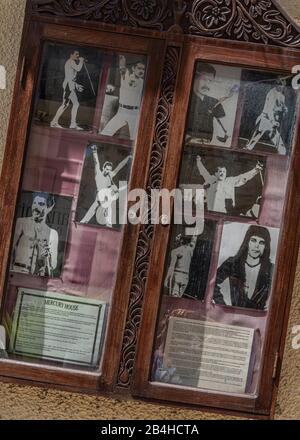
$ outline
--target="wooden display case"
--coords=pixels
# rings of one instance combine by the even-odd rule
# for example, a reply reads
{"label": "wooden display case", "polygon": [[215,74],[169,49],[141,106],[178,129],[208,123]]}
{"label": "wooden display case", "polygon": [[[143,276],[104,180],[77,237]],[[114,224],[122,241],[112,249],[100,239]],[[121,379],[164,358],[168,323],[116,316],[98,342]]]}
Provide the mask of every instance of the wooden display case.
{"label": "wooden display case", "polygon": [[[219,0],[170,1],[166,0],[77,2],[28,0],[1,182],[1,338],[0,376],[5,380],[16,380],[83,391],[112,393],[267,418],[273,415],[281,365],[299,242],[299,144],[298,140],[299,118],[298,82],[294,66],[300,65],[300,31],[281,9],[277,1]],[[114,212],[102,189],[119,202],[124,192],[143,188],[150,202],[154,200],[153,190],[177,188],[191,206],[184,224],[173,223],[178,205],[171,203],[175,214],[160,212],[156,223],[122,220],[138,218],[133,199]],[[200,221],[193,233],[187,231],[187,218],[194,217]],[[152,216],[146,211],[144,221]]]}

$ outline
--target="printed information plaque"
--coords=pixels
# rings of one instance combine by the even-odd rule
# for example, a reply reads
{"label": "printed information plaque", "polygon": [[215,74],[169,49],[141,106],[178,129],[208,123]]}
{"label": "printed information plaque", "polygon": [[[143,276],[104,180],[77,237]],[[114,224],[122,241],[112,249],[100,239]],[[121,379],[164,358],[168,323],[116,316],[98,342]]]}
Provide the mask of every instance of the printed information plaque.
{"label": "printed information plaque", "polygon": [[246,387],[254,332],[252,328],[241,327],[182,318],[170,317],[164,358],[163,369],[175,371],[179,382],[183,385],[234,393],[244,393]]}
{"label": "printed information plaque", "polygon": [[24,356],[82,365],[96,366],[99,359],[99,354],[106,307],[105,302],[71,296],[54,292],[45,292],[23,288],[19,289],[10,342],[10,351],[14,354]]}

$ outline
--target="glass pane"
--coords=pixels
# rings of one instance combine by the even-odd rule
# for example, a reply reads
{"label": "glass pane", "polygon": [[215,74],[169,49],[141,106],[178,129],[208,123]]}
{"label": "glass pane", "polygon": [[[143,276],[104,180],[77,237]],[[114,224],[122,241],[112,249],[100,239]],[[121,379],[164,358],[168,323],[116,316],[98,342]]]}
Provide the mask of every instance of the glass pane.
{"label": "glass pane", "polygon": [[190,189],[202,189],[204,193],[204,227],[191,235],[184,224],[172,226],[165,267],[159,318],[157,327],[150,380],[163,383],[228,393],[258,395],[263,351],[268,327],[268,311],[272,302],[272,292],[290,162],[292,152],[298,95],[291,85],[291,76],[275,72],[257,71],[201,62],[196,62],[194,80],[191,93],[184,148],[178,185],[182,191]]}
{"label": "glass pane", "polygon": [[5,298],[2,324],[5,328],[7,341],[5,355],[18,360],[36,362],[76,368],[98,369],[100,365],[103,341],[113,293],[123,232],[124,214],[121,203],[116,203],[126,195],[135,146],[147,64],[147,58],[142,55],[108,51],[95,48],[49,43],[44,44],[34,110],[15,221],[14,237],[11,250],[10,270],[7,282],[7,294]]}

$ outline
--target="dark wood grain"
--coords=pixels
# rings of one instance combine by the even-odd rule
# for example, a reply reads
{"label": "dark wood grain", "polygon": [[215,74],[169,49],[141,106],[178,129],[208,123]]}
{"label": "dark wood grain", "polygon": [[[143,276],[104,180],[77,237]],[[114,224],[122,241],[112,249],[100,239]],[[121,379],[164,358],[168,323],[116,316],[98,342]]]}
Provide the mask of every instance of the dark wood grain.
{"label": "dark wood grain", "polygon": [[[137,246],[128,311],[121,355],[120,367],[117,384],[122,387],[130,387],[132,372],[134,364],[137,340],[141,316],[141,312],[146,283],[149,272],[149,265],[151,245],[153,233],[153,225],[141,225]],[[165,151],[168,139],[171,118],[174,101],[174,94],[176,83],[180,57],[180,47],[168,46],[166,52],[160,97],[156,113],[156,122],[150,161],[149,180],[147,184],[147,193],[149,197],[149,203],[151,203],[151,189],[160,189],[165,156]]]}
{"label": "dark wood grain", "polygon": [[291,47],[300,47],[300,31],[297,25],[291,21],[277,0],[222,0],[193,0],[189,1],[179,0],[175,1],[169,0],[150,0],[146,2],[142,0],[102,0],[98,1],[74,0],[31,0],[32,14],[38,16],[68,17],[79,20],[85,20],[109,24],[120,25],[143,29],[155,29],[162,32],[179,33],[232,40]]}

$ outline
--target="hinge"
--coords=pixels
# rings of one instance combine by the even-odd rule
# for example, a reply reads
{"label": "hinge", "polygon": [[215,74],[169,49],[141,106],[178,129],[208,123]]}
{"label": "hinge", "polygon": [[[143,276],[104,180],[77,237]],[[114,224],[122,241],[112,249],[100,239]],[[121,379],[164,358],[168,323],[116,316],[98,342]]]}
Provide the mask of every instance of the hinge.
{"label": "hinge", "polygon": [[272,379],[276,379],[279,365],[279,352],[276,352],[274,362],[273,370]]}
{"label": "hinge", "polygon": [[25,71],[26,57],[24,56],[22,60],[21,68],[20,73],[20,79],[19,83],[20,85],[24,90],[25,82]]}

